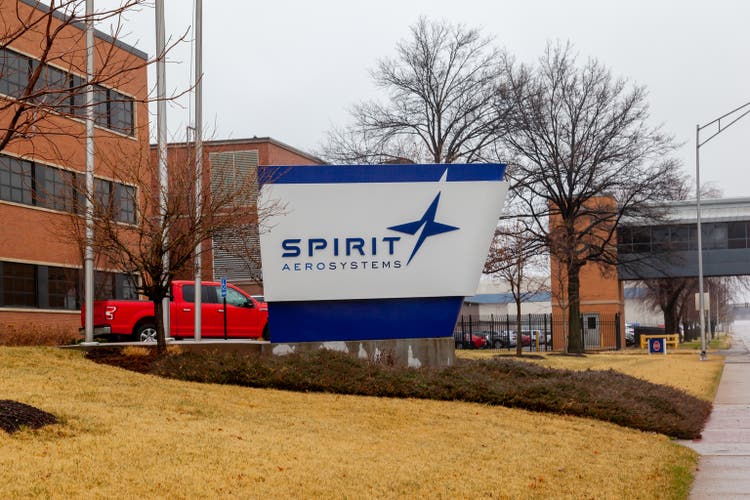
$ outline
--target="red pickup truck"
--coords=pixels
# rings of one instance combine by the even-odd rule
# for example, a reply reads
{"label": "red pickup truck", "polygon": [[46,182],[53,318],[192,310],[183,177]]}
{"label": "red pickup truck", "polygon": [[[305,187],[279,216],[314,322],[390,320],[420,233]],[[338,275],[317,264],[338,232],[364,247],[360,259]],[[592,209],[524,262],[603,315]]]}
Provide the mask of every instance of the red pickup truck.
{"label": "red pickup truck", "polygon": [[[227,336],[234,338],[261,338],[268,339],[268,314],[267,303],[259,301],[233,285],[227,284],[226,305],[225,311],[219,282],[201,282],[202,308],[202,337],[224,337],[224,318],[226,314]],[[127,336],[136,341],[156,341],[156,323],[152,301],[128,300],[101,300],[94,302],[94,335],[108,335]],[[175,338],[192,338],[194,334],[194,311],[195,287],[193,281],[173,281],[172,286],[172,295],[170,303],[170,335]],[[85,313],[82,309],[81,316],[82,327],[85,320]]]}

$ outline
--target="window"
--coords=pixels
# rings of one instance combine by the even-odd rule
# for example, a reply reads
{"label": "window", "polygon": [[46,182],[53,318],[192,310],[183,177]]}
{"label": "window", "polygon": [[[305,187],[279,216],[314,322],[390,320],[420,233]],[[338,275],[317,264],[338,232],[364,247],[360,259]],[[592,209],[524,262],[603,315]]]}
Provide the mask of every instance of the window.
{"label": "window", "polygon": [[4,262],[2,265],[2,294],[4,306],[36,307],[36,278],[34,265],[10,262]]}
{"label": "window", "polygon": [[239,307],[247,306],[248,302],[250,302],[250,306],[252,306],[252,302],[246,297],[238,291],[231,288],[227,288],[227,293],[226,298],[227,304]]}
{"label": "window", "polygon": [[35,168],[37,205],[58,210],[72,212],[74,203],[74,185],[75,179],[73,173],[68,171],[36,164]]}
{"label": "window", "polygon": [[730,222],[728,225],[728,248],[747,248],[747,243],[746,222]]}
{"label": "window", "polygon": [[20,97],[23,93],[28,81],[29,75],[29,66],[30,60],[26,57],[22,55],[6,49],[0,49],[0,93],[13,97]]}
{"label": "window", "polygon": [[[38,78],[33,90],[34,94],[39,94],[35,101],[57,109],[59,111],[66,113],[70,111],[70,78],[68,74],[63,71],[48,65],[44,65]],[[33,72],[39,63],[33,60],[31,71]]]}
{"label": "window", "polygon": [[[202,303],[217,303],[221,301],[217,298],[220,296],[218,287],[214,285],[201,285],[201,299]],[[183,285],[182,291],[183,293],[183,299],[187,302],[195,302],[195,285]]]}
{"label": "window", "polygon": [[632,228],[625,226],[619,226],[617,230],[617,237],[618,253],[632,253]]}
{"label": "window", "polygon": [[651,250],[651,236],[649,227],[638,227],[633,229],[633,253],[649,253]]}
{"label": "window", "polygon": [[[34,94],[40,94],[35,98],[35,102],[53,108],[62,113],[71,113],[80,118],[86,117],[86,94],[85,79],[49,65],[44,64],[33,90]],[[97,125],[132,136],[134,127],[134,102],[132,98],[111,89],[96,85],[94,89],[94,118]],[[28,84],[31,73],[41,63],[8,49],[0,49],[0,94],[21,99]]]}
{"label": "window", "polygon": [[112,273],[97,271],[94,272],[94,300],[103,300],[114,299],[114,285]]}
{"label": "window", "polygon": [[71,108],[71,113],[76,116],[82,118],[86,118],[86,80],[83,78],[72,74],[71,79],[71,98],[70,102]]}
{"label": "window", "polygon": [[[8,201],[79,214],[85,213],[86,200],[85,193],[85,178],[83,174],[69,171],[0,154],[0,200]],[[110,216],[119,222],[136,223],[136,213],[137,191],[135,187],[102,179],[94,178],[95,201],[94,214],[101,216]]]}
{"label": "window", "polygon": [[728,245],[728,239],[727,232],[728,228],[726,223],[710,223],[702,225],[702,245],[704,249],[725,249]]}
{"label": "window", "polygon": [[78,269],[55,267],[50,266],[47,270],[48,282],[48,307],[56,309],[76,310],[80,308],[80,298],[78,293],[79,273]]}
{"label": "window", "polygon": [[108,126],[113,130],[129,135],[133,135],[133,100],[116,91],[109,90],[109,122]]}
{"label": "window", "polygon": [[122,273],[115,273],[115,299],[132,300],[138,299],[137,288],[130,275]]}
{"label": "window", "polygon": [[670,226],[656,226],[651,228],[652,248],[654,252],[663,252],[669,250],[670,240]]}
{"label": "window", "polygon": [[[74,310],[79,309],[83,293],[81,280],[83,275],[80,269],[7,262],[0,261],[0,306],[33,308]],[[128,274],[95,271],[95,300],[110,299],[136,299],[137,295],[135,286]]]}
{"label": "window", "polygon": [[109,121],[108,114],[109,116],[108,103],[108,93],[107,89],[98,85],[94,85],[94,123],[103,127],[108,127]]}
{"label": "window", "polygon": [[110,272],[96,271],[95,274],[94,292],[95,300],[105,300],[109,299],[126,300],[138,299],[135,283],[133,283],[129,275],[122,273],[114,273]]}
{"label": "window", "polygon": [[32,172],[31,163],[26,161],[6,156],[0,156],[0,199],[13,202],[28,204],[32,204]]}
{"label": "window", "polygon": [[116,208],[116,213],[114,214],[117,220],[131,224],[136,222],[136,191],[134,187],[117,183],[115,186]]}
{"label": "window", "polygon": [[112,182],[101,179],[94,179],[94,197],[95,201],[94,214],[101,216],[109,216],[111,212],[111,190]]}
{"label": "window", "polygon": [[671,227],[671,250],[686,250],[689,248],[690,230],[690,226],[686,225],[677,225]]}

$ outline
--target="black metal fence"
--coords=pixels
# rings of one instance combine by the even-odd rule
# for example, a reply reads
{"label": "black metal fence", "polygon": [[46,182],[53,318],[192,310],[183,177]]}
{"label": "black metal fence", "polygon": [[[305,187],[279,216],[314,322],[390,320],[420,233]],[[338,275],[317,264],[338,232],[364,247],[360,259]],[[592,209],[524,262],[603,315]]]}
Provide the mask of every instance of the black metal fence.
{"label": "black metal fence", "polygon": [[529,314],[521,316],[521,335],[518,336],[516,315],[492,316],[488,319],[481,319],[468,315],[461,315],[458,320],[454,329],[454,341],[457,349],[516,349],[520,340],[524,350],[532,351],[553,351],[552,338],[552,319],[550,314]]}
{"label": "black metal fence", "polygon": [[[454,338],[456,349],[516,349],[518,339],[516,315],[492,316],[488,319],[481,319],[468,315],[461,315],[454,329]],[[521,333],[520,340],[525,351],[540,351],[563,350],[567,324],[559,320],[553,321],[550,314],[530,314],[521,316]],[[621,348],[624,332],[621,331],[620,316],[616,314],[608,317],[597,314],[585,314],[581,316],[579,336],[580,335],[586,351],[598,351],[617,350]]]}

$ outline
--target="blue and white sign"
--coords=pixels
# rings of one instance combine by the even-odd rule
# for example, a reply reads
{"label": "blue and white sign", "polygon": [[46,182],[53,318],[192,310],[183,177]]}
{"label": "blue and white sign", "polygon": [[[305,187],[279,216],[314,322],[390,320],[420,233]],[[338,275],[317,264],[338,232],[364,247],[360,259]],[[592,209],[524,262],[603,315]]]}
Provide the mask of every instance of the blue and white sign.
{"label": "blue and white sign", "polygon": [[220,291],[221,297],[222,299],[226,298],[227,294],[227,279],[223,276],[220,281]]}
{"label": "blue and white sign", "polygon": [[649,354],[666,354],[666,338],[659,337],[657,338],[649,338],[648,341]]}
{"label": "blue and white sign", "polygon": [[[474,294],[505,197],[508,185],[503,180],[505,166],[498,164],[473,164],[469,165],[380,165],[261,167],[259,174],[261,186],[259,207],[283,207],[282,213],[273,214],[260,231],[265,296],[269,304],[269,330],[274,341],[288,341],[285,329],[294,327],[305,331],[304,340],[344,340],[450,336],[463,296]],[[326,323],[324,339],[309,330],[316,321]],[[299,325],[283,324],[298,313],[306,315],[308,320]],[[433,319],[438,317],[443,327],[437,332]],[[385,316],[394,320],[385,324]]]}

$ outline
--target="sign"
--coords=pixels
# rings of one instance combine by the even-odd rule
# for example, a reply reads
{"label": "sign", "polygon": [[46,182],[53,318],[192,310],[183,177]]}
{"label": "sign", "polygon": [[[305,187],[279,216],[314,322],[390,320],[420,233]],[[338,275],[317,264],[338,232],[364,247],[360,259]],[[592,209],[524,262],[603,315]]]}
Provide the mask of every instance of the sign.
{"label": "sign", "polygon": [[227,279],[223,276],[220,281],[220,287],[221,299],[225,299],[227,295]]}
{"label": "sign", "polygon": [[[709,292],[703,292],[703,307],[704,311],[708,311],[710,308],[710,297]],[[695,310],[700,312],[700,293],[695,293]]]}
{"label": "sign", "polygon": [[657,338],[649,338],[648,341],[649,354],[666,354],[666,339],[661,337]]}
{"label": "sign", "polygon": [[[259,211],[282,207],[265,220],[260,233],[265,298],[269,304],[269,330],[275,342],[280,332],[296,330],[292,337],[308,340],[353,340],[450,336],[464,296],[474,294],[507,192],[507,183],[503,182],[505,166],[500,164],[436,165],[376,165],[259,167]],[[316,320],[326,324],[316,333]]]}

